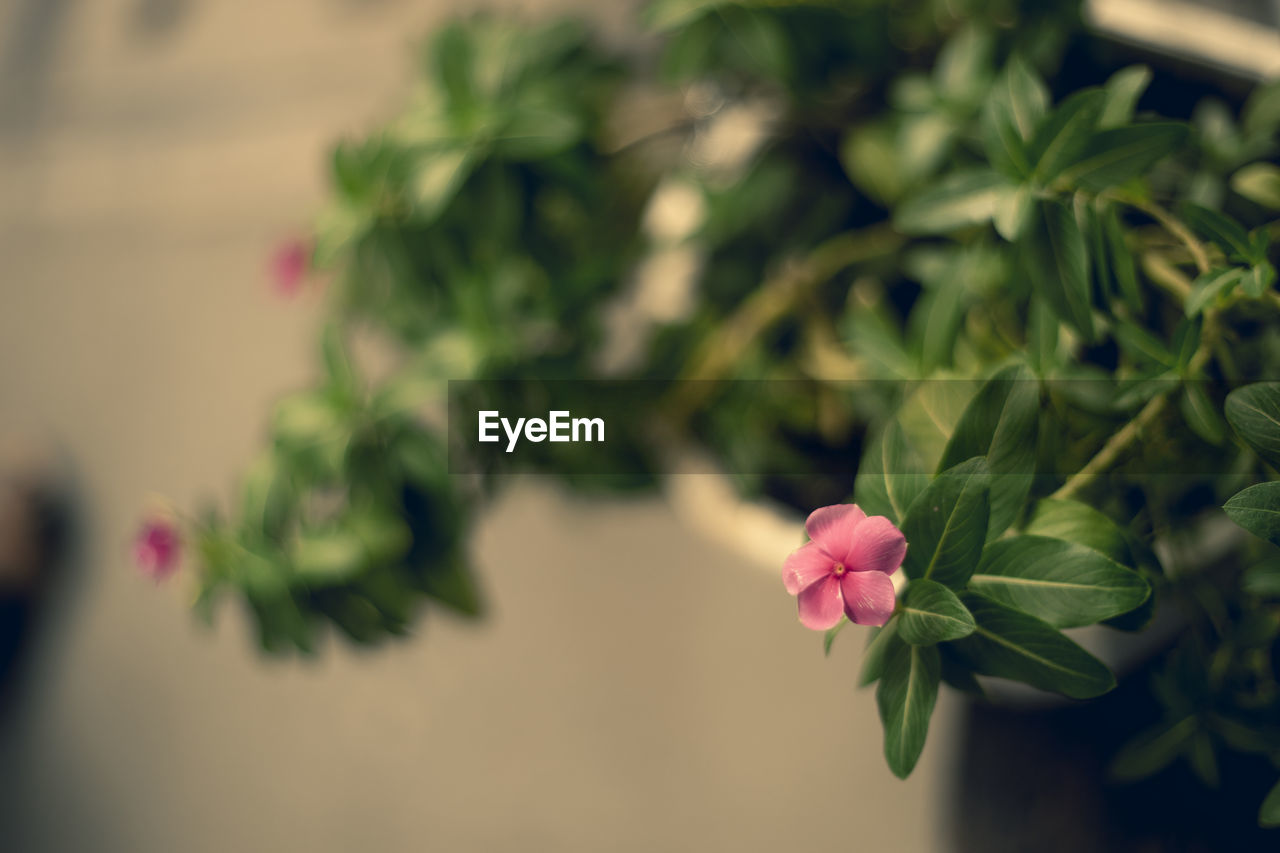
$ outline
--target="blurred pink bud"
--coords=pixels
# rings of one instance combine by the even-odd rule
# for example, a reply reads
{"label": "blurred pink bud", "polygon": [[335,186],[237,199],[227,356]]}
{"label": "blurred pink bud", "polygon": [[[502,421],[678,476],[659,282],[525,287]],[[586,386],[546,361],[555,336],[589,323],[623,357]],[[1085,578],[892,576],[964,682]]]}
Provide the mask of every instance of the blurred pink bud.
{"label": "blurred pink bud", "polygon": [[277,248],[271,260],[271,272],[277,292],[282,296],[290,297],[296,294],[300,288],[310,265],[311,246],[305,241],[298,238],[286,242]]}
{"label": "blurred pink bud", "polygon": [[799,618],[805,627],[815,630],[826,630],[835,626],[843,614],[856,624],[881,626],[887,622],[896,605],[895,591],[890,577],[902,564],[908,546],[903,534],[889,519],[882,516],[869,517],[854,503],[817,508],[806,520],[806,530],[811,541],[791,554],[784,563],[783,578],[787,591],[798,598]]}
{"label": "blurred pink bud", "polygon": [[135,540],[134,555],[137,564],[142,573],[157,580],[163,580],[172,574],[177,568],[180,555],[180,539],[178,531],[170,521],[162,519],[152,519],[145,522],[140,529]]}

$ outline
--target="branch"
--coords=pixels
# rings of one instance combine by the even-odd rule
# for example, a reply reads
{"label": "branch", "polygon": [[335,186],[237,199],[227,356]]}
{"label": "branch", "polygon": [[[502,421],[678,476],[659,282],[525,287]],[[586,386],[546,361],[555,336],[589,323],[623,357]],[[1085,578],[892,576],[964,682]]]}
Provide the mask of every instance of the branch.
{"label": "branch", "polygon": [[[898,250],[904,242],[904,237],[885,224],[833,236],[815,248],[804,258],[786,265],[781,271],[767,279],[700,344],[680,380],[708,381],[721,378],[743,357],[754,342],[815,289],[848,266],[886,255]],[[703,395],[696,384],[682,381],[673,397],[669,414],[678,421],[692,412]]]}

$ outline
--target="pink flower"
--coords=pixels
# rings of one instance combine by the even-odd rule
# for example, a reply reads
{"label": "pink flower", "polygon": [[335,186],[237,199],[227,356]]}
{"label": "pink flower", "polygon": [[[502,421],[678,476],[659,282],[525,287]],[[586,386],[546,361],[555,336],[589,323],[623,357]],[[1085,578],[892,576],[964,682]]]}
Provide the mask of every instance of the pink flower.
{"label": "pink flower", "polygon": [[134,547],[134,556],[139,569],[146,575],[159,580],[165,579],[175,571],[178,565],[180,550],[180,538],[175,526],[166,519],[154,518],[143,524],[136,537]]}
{"label": "pink flower", "polygon": [[297,293],[309,268],[311,251],[309,244],[302,240],[296,239],[287,242],[278,247],[271,260],[271,271],[277,292],[289,298]]}
{"label": "pink flower", "polygon": [[806,530],[811,541],[795,551],[785,560],[783,578],[787,591],[798,598],[799,618],[804,626],[813,630],[826,630],[836,625],[844,613],[853,623],[883,626],[895,608],[895,592],[890,576],[899,568],[905,556],[907,544],[902,532],[888,519],[882,516],[869,517],[854,503],[817,508],[806,520]]}

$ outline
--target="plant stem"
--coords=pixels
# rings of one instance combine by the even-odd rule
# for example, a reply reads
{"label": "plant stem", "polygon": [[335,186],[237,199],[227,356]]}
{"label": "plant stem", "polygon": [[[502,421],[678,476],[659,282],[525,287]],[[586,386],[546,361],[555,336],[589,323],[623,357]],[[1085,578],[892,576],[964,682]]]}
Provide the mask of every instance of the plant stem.
{"label": "plant stem", "polygon": [[[1157,420],[1165,410],[1176,388],[1172,388],[1152,398],[1136,416],[1111,437],[1086,465],[1068,479],[1050,498],[1060,500],[1069,499],[1094,482],[1113,465],[1138,439],[1144,430]],[[1186,375],[1191,376],[1198,375],[1211,357],[1219,337],[1220,329],[1216,312],[1210,311],[1205,314],[1205,322],[1199,345],[1189,361]]]}
{"label": "plant stem", "polygon": [[1145,213],[1155,220],[1187,248],[1200,274],[1208,272],[1210,268],[1207,250],[1204,245],[1183,222],[1158,204],[1129,194],[1116,193],[1111,196],[1118,201]]}
{"label": "plant stem", "polygon": [[1051,495],[1049,499],[1058,500],[1070,499],[1101,476],[1137,439],[1143,430],[1156,420],[1163,412],[1169,401],[1169,392],[1164,392],[1150,400],[1136,416],[1110,438],[1083,468],[1068,479],[1065,484]]}
{"label": "plant stem", "polygon": [[690,414],[705,395],[699,383],[722,378],[746,353],[759,336],[784,316],[816,288],[850,265],[889,254],[901,247],[905,239],[886,224],[835,235],[816,247],[805,257],[789,264],[761,284],[696,350],[681,378],[683,382],[676,387],[668,413],[677,422]]}

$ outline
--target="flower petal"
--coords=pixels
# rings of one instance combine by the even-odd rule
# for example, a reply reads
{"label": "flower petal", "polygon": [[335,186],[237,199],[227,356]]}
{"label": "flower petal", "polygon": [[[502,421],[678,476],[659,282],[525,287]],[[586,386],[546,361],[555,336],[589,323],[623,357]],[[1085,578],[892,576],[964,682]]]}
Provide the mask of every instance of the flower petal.
{"label": "flower petal", "polygon": [[793,596],[832,572],[834,560],[815,543],[810,542],[790,554],[784,563],[783,574],[784,584],[789,594]]}
{"label": "flower petal", "polygon": [[852,572],[876,571],[892,575],[901,565],[906,554],[907,545],[904,534],[885,516],[873,516],[867,518],[857,526],[847,547],[845,564]]}
{"label": "flower petal", "polygon": [[845,613],[856,624],[880,626],[885,624],[893,613],[896,601],[892,580],[886,574],[875,571],[846,573],[840,580]]}
{"label": "flower petal", "polygon": [[840,580],[831,574],[801,590],[798,596],[799,617],[802,624],[812,630],[824,631],[838,624],[844,611]]}
{"label": "flower petal", "polygon": [[838,559],[847,552],[854,530],[867,516],[856,504],[839,504],[818,508],[811,513],[806,521],[806,531],[810,539],[820,545],[830,554]]}

